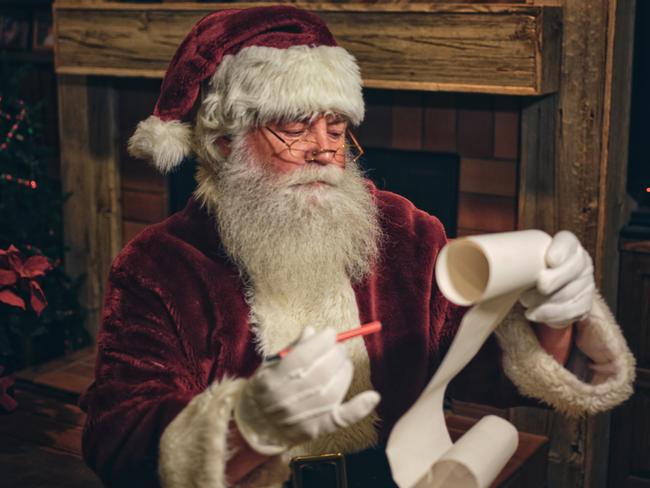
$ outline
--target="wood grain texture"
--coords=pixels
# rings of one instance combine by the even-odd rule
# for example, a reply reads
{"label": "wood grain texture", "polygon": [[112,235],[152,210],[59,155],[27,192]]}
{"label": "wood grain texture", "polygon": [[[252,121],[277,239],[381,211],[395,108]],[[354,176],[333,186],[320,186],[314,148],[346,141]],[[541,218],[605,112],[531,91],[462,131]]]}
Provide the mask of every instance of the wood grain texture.
{"label": "wood grain texture", "polygon": [[[626,154],[625,142],[628,113],[630,76],[627,64],[631,48],[629,12],[631,2],[624,0],[564,0],[561,79],[558,95],[528,100],[522,112],[519,223],[520,228],[538,227],[552,233],[560,229],[569,229],[575,233],[594,259],[598,281],[608,302],[615,303],[611,291],[616,289],[615,257],[620,209],[619,200],[624,196],[622,163],[618,156]],[[513,414],[517,427],[547,435],[551,438],[549,476],[549,486],[563,486],[599,488],[606,486],[608,423],[608,414],[581,420],[568,420],[556,414],[525,409]]]}
{"label": "wood grain texture", "polygon": [[631,399],[612,413],[609,482],[609,486],[650,486],[650,301],[650,241],[628,241],[622,243],[620,280],[618,317],[624,333],[637,360],[635,392]]}
{"label": "wood grain texture", "polygon": [[134,237],[148,226],[148,224],[140,222],[124,220],[123,223],[123,244],[125,245]]}
{"label": "wood grain texture", "polygon": [[528,99],[523,103],[521,117],[521,144],[519,170],[518,229],[539,228],[551,234],[557,230],[555,196],[555,154],[557,113],[557,95]]}
{"label": "wood grain texture", "polygon": [[610,3],[608,34],[608,53],[607,57],[604,99],[603,142],[601,148],[599,184],[598,227],[595,261],[602,264],[599,268],[599,280],[602,292],[615,311],[617,307],[617,284],[619,271],[618,262],[618,234],[629,217],[626,211],[626,183],[629,148],[631,89],[633,58],[633,49],[635,21],[635,0],[617,0]]}
{"label": "wood grain texture", "polygon": [[167,216],[167,203],[165,194],[126,190],[122,192],[122,204],[123,208],[122,212],[124,220],[129,220],[147,223],[153,223],[161,221]]}
{"label": "wood grain texture", "polygon": [[463,192],[511,197],[514,206],[517,192],[517,166],[515,161],[499,160],[483,160],[467,158],[461,158],[460,167],[460,191]]}
{"label": "wood grain texture", "polygon": [[68,249],[65,256],[65,268],[72,277],[85,273],[87,277],[80,294],[80,300],[88,312],[87,323],[88,330],[94,335],[98,326],[104,286],[111,263],[121,246],[121,224],[119,170],[115,148],[115,95],[109,84],[83,77],[59,76],[59,125],[61,145],[61,178],[63,190],[72,194],[64,206],[64,241]]}
{"label": "wood grain texture", "polygon": [[514,230],[516,225],[516,203],[512,198],[471,193],[459,193],[458,224],[458,228],[480,230],[484,232],[502,232]]}
{"label": "wood grain texture", "polygon": [[[535,94],[554,91],[558,85],[557,61],[559,54],[559,8],[539,6],[422,4],[345,4],[309,3],[306,7],[318,14],[327,22],[340,44],[351,51],[358,59],[366,86],[379,88],[497,93]],[[106,3],[84,5],[56,2],[56,68],[58,73],[124,76],[162,77],[178,45],[195,22],[205,14],[233,4],[163,4],[153,5]],[[237,3],[239,7],[259,4]]]}
{"label": "wood grain texture", "polygon": [[392,147],[396,149],[413,150],[420,150],[422,146],[423,108],[423,94],[416,92],[398,92],[394,94],[392,110],[393,121],[392,126]]}

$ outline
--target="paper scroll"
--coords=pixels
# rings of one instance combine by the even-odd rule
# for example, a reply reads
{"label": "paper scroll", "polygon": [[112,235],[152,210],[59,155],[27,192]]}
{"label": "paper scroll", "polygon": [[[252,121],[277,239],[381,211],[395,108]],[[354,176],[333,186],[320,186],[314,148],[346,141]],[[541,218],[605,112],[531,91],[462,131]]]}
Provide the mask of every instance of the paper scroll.
{"label": "paper scroll", "polygon": [[400,488],[481,488],[489,486],[516,450],[518,439],[517,431],[510,423],[498,417],[487,415],[453,444],[444,420],[443,399],[447,385],[473,357],[516,302],[522,291],[534,286],[539,274],[546,266],[544,257],[551,240],[546,233],[536,230],[522,231],[475,236],[455,240],[443,248],[436,264],[436,280],[441,291],[449,300],[459,305],[475,305],[465,314],[453,343],[437,371],[417,401],[392,429],[387,446],[387,454],[394,479]]}

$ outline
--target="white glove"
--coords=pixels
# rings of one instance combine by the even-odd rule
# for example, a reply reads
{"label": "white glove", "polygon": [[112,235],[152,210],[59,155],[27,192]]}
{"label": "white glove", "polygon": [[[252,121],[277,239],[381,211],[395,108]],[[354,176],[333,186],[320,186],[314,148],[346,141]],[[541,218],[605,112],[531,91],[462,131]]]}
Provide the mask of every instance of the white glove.
{"label": "white glove", "polygon": [[342,403],[352,380],[353,366],[342,344],[336,344],[336,332],[331,327],[315,334],[311,327],[307,327],[284,359],[263,363],[245,386],[235,407],[235,420],[242,436],[255,451],[267,455],[276,455],[293,446],[333,432],[357,422],[373,411],[381,398],[376,391],[364,391],[345,403]]}
{"label": "white glove", "polygon": [[548,268],[541,272],[536,284],[536,288],[524,292],[520,298],[521,304],[527,309],[525,315],[527,319],[534,322],[543,323],[555,328],[564,328],[575,321],[585,319],[591,310],[595,288],[592,260],[575,235],[568,231],[560,231],[554,236],[545,256]]}

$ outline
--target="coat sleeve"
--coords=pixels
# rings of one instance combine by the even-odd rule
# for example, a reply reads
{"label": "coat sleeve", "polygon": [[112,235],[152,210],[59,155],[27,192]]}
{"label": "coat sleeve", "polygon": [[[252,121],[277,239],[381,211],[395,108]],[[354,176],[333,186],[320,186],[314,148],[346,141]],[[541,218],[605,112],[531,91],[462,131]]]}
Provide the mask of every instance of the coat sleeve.
{"label": "coat sleeve", "polygon": [[82,397],[80,405],[88,413],[81,444],[86,462],[108,486],[157,486],[158,440],[165,427],[203,388],[194,374],[175,330],[173,318],[157,290],[157,285],[131,273],[118,265],[112,268],[105,297],[101,328],[97,340],[97,355],[94,382]]}
{"label": "coat sleeve", "polygon": [[[180,327],[181,322],[159,281],[128,270],[134,266],[121,265],[118,258],[111,271],[104,304],[101,329],[98,336],[95,381],[81,398],[80,405],[87,415],[82,441],[83,458],[108,486],[190,486],[174,483],[176,476],[200,464],[211,468],[205,477],[218,480],[203,486],[225,486],[223,474],[227,460],[227,437],[231,406],[242,380],[223,380],[209,385],[191,346]],[[187,479],[200,479],[203,473],[196,469]],[[165,443],[160,442],[165,431]]]}
{"label": "coat sleeve", "polygon": [[[81,399],[80,405],[87,415],[82,441],[83,458],[108,487],[196,487],[225,488],[228,484],[225,478],[226,465],[232,453],[228,441],[234,405],[247,379],[225,377],[210,384],[204,357],[200,357],[195,343],[206,341],[208,333],[194,330],[190,333],[185,328],[197,325],[185,323],[170,294],[169,287],[145,257],[137,254],[138,266],[133,265],[134,256],[117,259],[111,271],[104,304],[101,329],[98,336],[95,380]],[[254,470],[238,486],[258,486],[257,481],[286,475],[284,471],[272,467],[280,464],[276,458],[271,459]],[[210,344],[210,361],[218,361],[220,344]]]}
{"label": "coat sleeve", "polygon": [[[635,362],[618,325],[604,300],[597,293],[589,317],[576,325],[575,342],[569,363],[565,366],[560,364],[542,348],[521,306],[517,304],[489,338],[476,356],[451,384],[449,392],[451,397],[460,400],[487,404],[501,408],[516,406],[528,406],[551,407],[569,416],[591,415],[611,409],[623,402],[632,394]],[[459,314],[449,328],[455,332],[459,322]],[[450,333],[448,343],[454,337]]]}
{"label": "coat sleeve", "polygon": [[503,353],[503,369],[522,394],[539,399],[566,415],[574,417],[599,413],[616,407],[632,395],[635,372],[635,360],[612,313],[600,295],[596,293],[590,313],[584,320],[577,323],[574,348],[569,364],[565,367],[548,355],[540,345],[529,323],[525,318],[523,307],[517,304],[495,332]]}

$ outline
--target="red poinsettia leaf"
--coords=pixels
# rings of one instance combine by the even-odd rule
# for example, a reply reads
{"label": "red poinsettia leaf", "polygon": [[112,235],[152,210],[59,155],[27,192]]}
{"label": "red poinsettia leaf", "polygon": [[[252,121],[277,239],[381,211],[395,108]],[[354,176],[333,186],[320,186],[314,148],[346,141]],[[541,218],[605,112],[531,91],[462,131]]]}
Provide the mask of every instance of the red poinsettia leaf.
{"label": "red poinsettia leaf", "polygon": [[14,292],[8,289],[3,289],[5,290],[0,290],[0,302],[13,306],[20,308],[24,311],[26,309],[24,300]]}
{"label": "red poinsettia leaf", "polygon": [[0,286],[7,286],[15,284],[17,280],[17,276],[15,272],[11,270],[6,270],[0,269]]}
{"label": "red poinsettia leaf", "polygon": [[39,255],[35,255],[28,258],[24,263],[20,272],[20,276],[26,278],[31,278],[39,276],[44,276],[46,272],[50,271],[52,268],[52,266],[48,259],[44,256]]}
{"label": "red poinsettia leaf", "polygon": [[9,268],[14,270],[15,271],[20,275],[22,275],[23,261],[19,254],[15,253],[16,254],[9,254],[7,255],[9,264]]}
{"label": "red poinsettia leaf", "polygon": [[7,250],[4,250],[0,249],[0,256],[10,255],[11,254],[15,254],[19,253],[19,251],[12,243]]}
{"label": "red poinsettia leaf", "polygon": [[47,306],[48,304],[45,295],[42,289],[38,283],[34,281],[30,281],[30,290],[31,294],[30,299],[30,303],[38,317]]}

